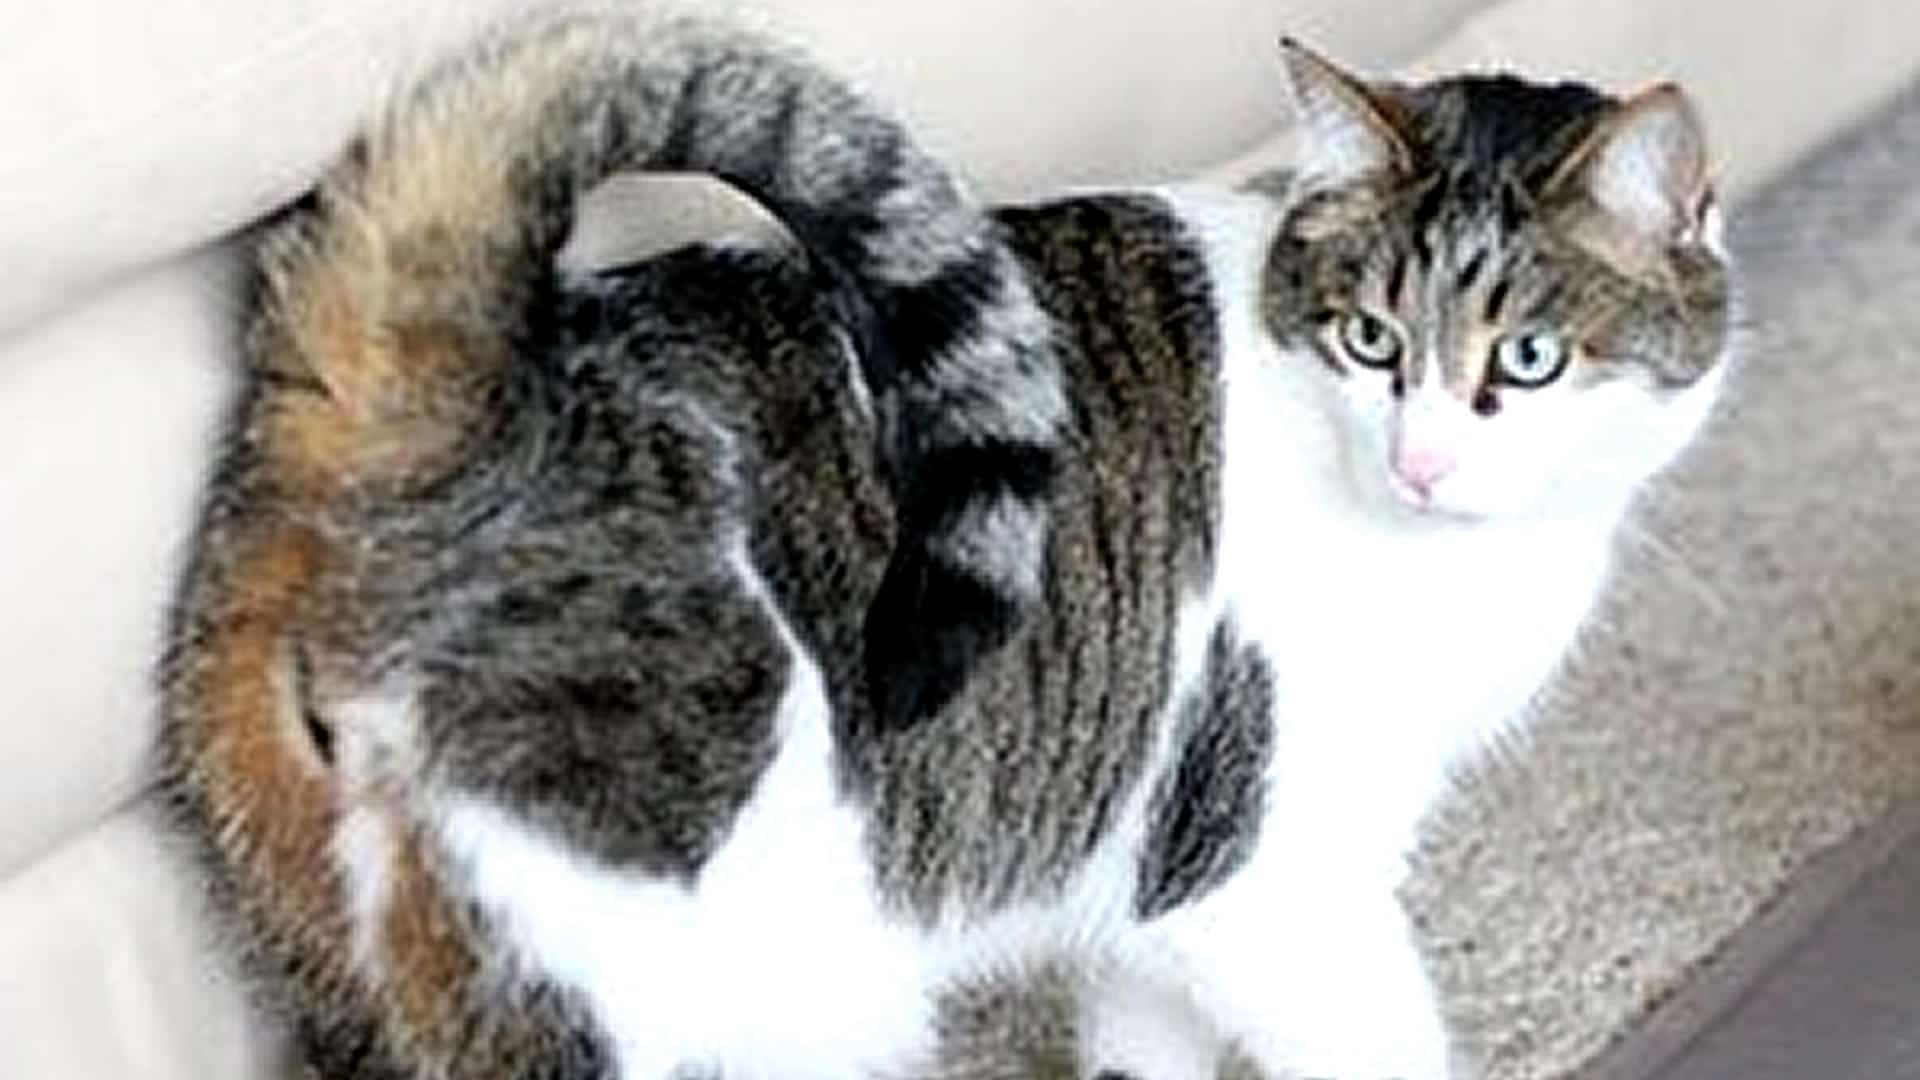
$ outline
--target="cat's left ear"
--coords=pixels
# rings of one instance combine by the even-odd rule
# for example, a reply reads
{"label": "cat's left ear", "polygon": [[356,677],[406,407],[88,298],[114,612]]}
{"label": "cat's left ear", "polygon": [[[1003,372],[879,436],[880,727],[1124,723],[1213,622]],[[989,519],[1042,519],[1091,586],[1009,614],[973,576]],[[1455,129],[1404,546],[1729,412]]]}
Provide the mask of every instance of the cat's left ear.
{"label": "cat's left ear", "polygon": [[1407,145],[1390,118],[1389,107],[1363,82],[1289,37],[1280,42],[1282,66],[1297,123],[1308,141],[1302,165],[1314,184],[1331,188],[1347,185],[1377,174],[1407,167],[1412,159]]}
{"label": "cat's left ear", "polygon": [[1662,248],[1713,241],[1715,215],[1704,128],[1690,99],[1677,85],[1663,82],[1624,101],[1564,160],[1546,187],[1553,196],[1581,189],[1599,209],[1639,240]]}

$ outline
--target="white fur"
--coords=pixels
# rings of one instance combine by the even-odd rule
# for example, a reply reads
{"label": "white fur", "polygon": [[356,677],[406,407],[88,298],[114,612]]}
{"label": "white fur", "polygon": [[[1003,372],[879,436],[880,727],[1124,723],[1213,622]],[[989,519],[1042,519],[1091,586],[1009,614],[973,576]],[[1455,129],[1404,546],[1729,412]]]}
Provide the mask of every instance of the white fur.
{"label": "white fur", "polygon": [[385,910],[391,894],[392,867],[397,851],[392,818],[386,807],[362,804],[346,807],[333,840],[331,854],[345,884],[354,933],[352,947],[356,962],[378,973],[384,963],[378,940],[381,912]]}
{"label": "white fur", "polygon": [[384,687],[340,701],[328,708],[336,735],[336,767],[340,780],[340,821],[329,852],[340,872],[353,920],[355,958],[376,972],[384,960],[379,944],[381,917],[391,894],[393,864],[398,852],[398,815],[402,812],[396,797],[406,778],[419,768],[419,757],[413,737],[416,725],[412,707],[412,688],[400,679]]}

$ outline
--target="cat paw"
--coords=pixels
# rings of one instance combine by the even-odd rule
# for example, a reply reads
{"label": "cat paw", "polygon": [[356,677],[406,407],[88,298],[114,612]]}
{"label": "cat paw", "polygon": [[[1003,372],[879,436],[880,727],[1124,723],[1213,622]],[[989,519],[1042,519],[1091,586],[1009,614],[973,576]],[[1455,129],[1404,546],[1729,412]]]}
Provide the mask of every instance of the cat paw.
{"label": "cat paw", "polygon": [[1308,1036],[1297,1033],[1283,1043],[1261,1048],[1256,1040],[1242,1043],[1240,1048],[1247,1063],[1257,1066],[1251,1073],[1269,1080],[1469,1080],[1471,1073],[1459,1067],[1451,1051],[1449,1040],[1436,1013],[1409,1013],[1396,1017],[1376,1015],[1373,1023],[1321,1026]]}
{"label": "cat paw", "polygon": [[1080,1022],[1079,1074],[1087,1080],[1215,1080],[1221,1048],[1218,1035],[1185,994],[1147,979],[1120,978],[1097,981],[1082,1002],[1083,1011]]}
{"label": "cat paw", "polygon": [[1295,1077],[1301,1080],[1466,1080],[1465,1073],[1457,1073],[1450,1067],[1445,1045],[1429,1046],[1385,1047],[1378,1051],[1344,1054],[1337,1058],[1324,1057],[1307,1061],[1277,1075]]}

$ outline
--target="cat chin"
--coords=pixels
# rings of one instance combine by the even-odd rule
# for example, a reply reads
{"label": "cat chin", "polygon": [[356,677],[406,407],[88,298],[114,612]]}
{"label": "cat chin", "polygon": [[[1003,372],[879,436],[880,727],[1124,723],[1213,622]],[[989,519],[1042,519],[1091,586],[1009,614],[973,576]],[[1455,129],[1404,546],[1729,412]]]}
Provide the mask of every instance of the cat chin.
{"label": "cat chin", "polygon": [[1396,528],[1414,531],[1470,529],[1509,520],[1534,519],[1533,500],[1445,484],[1428,496],[1421,495],[1385,467],[1362,466],[1348,470],[1347,481],[1353,486],[1356,500]]}
{"label": "cat chin", "polygon": [[1387,513],[1410,529],[1459,530],[1496,527],[1504,525],[1598,522],[1610,522],[1618,517],[1631,499],[1631,490],[1591,490],[1572,484],[1550,485],[1525,491],[1502,492],[1449,490],[1445,486],[1425,499],[1390,476],[1382,478],[1380,498]]}
{"label": "cat chin", "polygon": [[1468,504],[1457,504],[1442,498],[1424,497],[1390,474],[1383,474],[1381,485],[1386,491],[1381,497],[1389,514],[1415,527],[1470,526],[1484,522],[1499,515],[1485,508]]}
{"label": "cat chin", "polygon": [[1420,502],[1408,501],[1403,504],[1412,516],[1421,523],[1439,527],[1473,527],[1495,522],[1506,516],[1494,510],[1466,505],[1456,505],[1436,501]]}

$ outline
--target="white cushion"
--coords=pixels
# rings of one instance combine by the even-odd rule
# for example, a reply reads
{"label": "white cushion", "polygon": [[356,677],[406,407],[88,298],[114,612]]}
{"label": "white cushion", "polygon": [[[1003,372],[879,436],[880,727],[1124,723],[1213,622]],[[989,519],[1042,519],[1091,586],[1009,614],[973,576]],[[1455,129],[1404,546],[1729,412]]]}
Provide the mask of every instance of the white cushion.
{"label": "white cushion", "polygon": [[162,841],[144,814],[128,812],[73,837],[57,853],[0,886],[0,1075],[19,1080],[216,1080],[267,1075],[274,1051],[270,1035],[246,1015],[236,981],[213,956],[211,937],[188,861]]}

